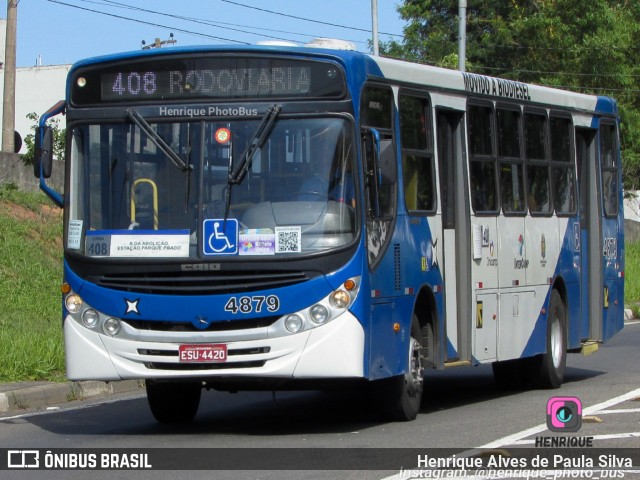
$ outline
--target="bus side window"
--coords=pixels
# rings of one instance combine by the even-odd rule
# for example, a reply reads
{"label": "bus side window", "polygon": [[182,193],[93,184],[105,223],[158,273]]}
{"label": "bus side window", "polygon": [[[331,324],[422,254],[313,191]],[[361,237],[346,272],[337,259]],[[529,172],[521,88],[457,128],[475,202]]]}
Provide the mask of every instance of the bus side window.
{"label": "bus side window", "polygon": [[401,94],[399,99],[400,121],[400,129],[402,145],[402,163],[405,204],[408,211],[419,213],[434,213],[436,209],[435,174],[431,122],[430,121],[430,107],[428,99],[415,96]]}
{"label": "bus side window", "polygon": [[379,144],[380,148],[376,172],[370,171],[370,176],[375,176],[376,180],[369,179],[377,185],[375,190],[369,187],[370,205],[370,212],[376,211],[379,218],[391,219],[395,214],[396,208],[396,194],[397,177],[395,151],[392,133],[393,129],[393,95],[391,89],[381,86],[371,86],[364,89],[362,96],[361,113],[361,127],[372,127],[379,133]]}
{"label": "bus side window", "polygon": [[550,181],[549,164],[546,153],[546,142],[548,134],[547,127],[547,119],[546,114],[529,113],[525,113],[524,118],[525,148],[525,153],[527,180],[527,197],[529,210],[534,215],[551,215]]}
{"label": "bus side window", "polygon": [[553,202],[557,215],[570,215],[575,214],[577,209],[576,192],[575,170],[571,146],[573,142],[572,137],[573,132],[571,118],[550,117],[551,151],[551,176],[553,188]]}
{"label": "bus side window", "polygon": [[468,109],[469,145],[471,155],[470,168],[470,179],[472,207],[476,213],[489,214],[496,214],[498,210],[498,198],[496,174],[496,157],[494,149],[494,130],[493,108],[488,106],[470,105]]}
{"label": "bus side window", "polygon": [[526,204],[524,197],[523,161],[521,151],[521,115],[519,110],[502,108],[497,110],[499,171],[502,202],[502,209],[505,214],[526,214]]}
{"label": "bus side window", "polygon": [[603,198],[603,204],[604,212],[607,217],[617,216],[619,207],[618,203],[617,156],[618,151],[616,129],[615,125],[609,124],[603,124],[600,129],[602,166]]}
{"label": "bus side window", "polygon": [[393,128],[394,109],[393,92],[388,86],[378,85],[369,85],[363,89],[360,108],[360,125],[362,133],[368,217],[367,222],[367,240],[368,260],[370,268],[375,268],[383,257],[386,250],[391,242],[393,219],[396,213],[397,195],[397,176]]}

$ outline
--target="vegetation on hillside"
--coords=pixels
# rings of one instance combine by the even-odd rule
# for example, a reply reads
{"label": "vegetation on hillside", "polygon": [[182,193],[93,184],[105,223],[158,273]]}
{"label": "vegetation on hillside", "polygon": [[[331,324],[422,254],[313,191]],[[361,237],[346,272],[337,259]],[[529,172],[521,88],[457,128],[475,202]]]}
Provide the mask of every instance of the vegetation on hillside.
{"label": "vegetation on hillside", "polygon": [[49,202],[43,194],[31,194],[19,191],[12,183],[0,186],[0,298],[0,381],[53,380],[64,378],[64,356],[61,323],[60,285],[62,277],[62,219],[60,211]]}

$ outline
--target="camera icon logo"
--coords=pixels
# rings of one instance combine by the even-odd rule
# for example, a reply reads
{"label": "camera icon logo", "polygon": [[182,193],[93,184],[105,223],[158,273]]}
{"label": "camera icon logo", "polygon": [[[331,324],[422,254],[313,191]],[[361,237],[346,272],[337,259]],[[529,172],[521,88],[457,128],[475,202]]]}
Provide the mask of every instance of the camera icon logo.
{"label": "camera icon logo", "polygon": [[547,414],[546,416],[548,429],[553,432],[576,432],[581,429],[582,421],[582,402],[576,397],[551,397],[547,403]]}

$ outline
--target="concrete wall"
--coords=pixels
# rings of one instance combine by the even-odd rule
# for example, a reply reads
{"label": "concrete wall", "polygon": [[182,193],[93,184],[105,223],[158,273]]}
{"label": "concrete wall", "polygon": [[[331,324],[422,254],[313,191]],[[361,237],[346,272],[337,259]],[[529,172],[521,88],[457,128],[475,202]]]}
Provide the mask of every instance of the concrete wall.
{"label": "concrete wall", "polygon": [[625,219],[624,226],[625,241],[632,242],[636,242],[640,240],[640,222],[632,220]]}
{"label": "concrete wall", "polygon": [[[11,183],[17,185],[19,189],[26,191],[39,191],[39,180],[33,174],[33,167],[30,165],[25,165],[18,154],[12,154],[0,152],[0,185]],[[64,178],[64,162],[60,161],[54,161],[52,176],[46,183],[60,192],[63,192]]]}
{"label": "concrete wall", "polygon": [[624,203],[625,231],[625,240],[632,242],[640,241],[640,191],[627,191],[625,196]]}

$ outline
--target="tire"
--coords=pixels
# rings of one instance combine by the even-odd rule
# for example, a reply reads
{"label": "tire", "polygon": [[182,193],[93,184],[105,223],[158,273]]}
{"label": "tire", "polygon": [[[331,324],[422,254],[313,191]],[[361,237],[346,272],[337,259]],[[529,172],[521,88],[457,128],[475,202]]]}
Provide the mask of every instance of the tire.
{"label": "tire", "polygon": [[414,420],[419,412],[423,395],[424,377],[424,371],[422,355],[421,334],[418,318],[414,315],[412,321],[411,334],[408,351],[408,368],[405,374],[378,381],[379,390],[383,405],[385,416],[394,421],[409,421]]}
{"label": "tire", "polygon": [[147,398],[150,409],[155,419],[161,423],[186,423],[192,421],[196,414],[200,403],[202,387],[200,383],[194,382],[159,382],[152,380],[146,380],[146,386]]}
{"label": "tire", "polygon": [[540,356],[540,366],[538,379],[541,387],[546,388],[559,388],[563,382],[566,363],[567,346],[566,313],[566,308],[562,299],[558,291],[554,289],[551,294],[548,310],[547,323],[546,346],[546,353]]}

